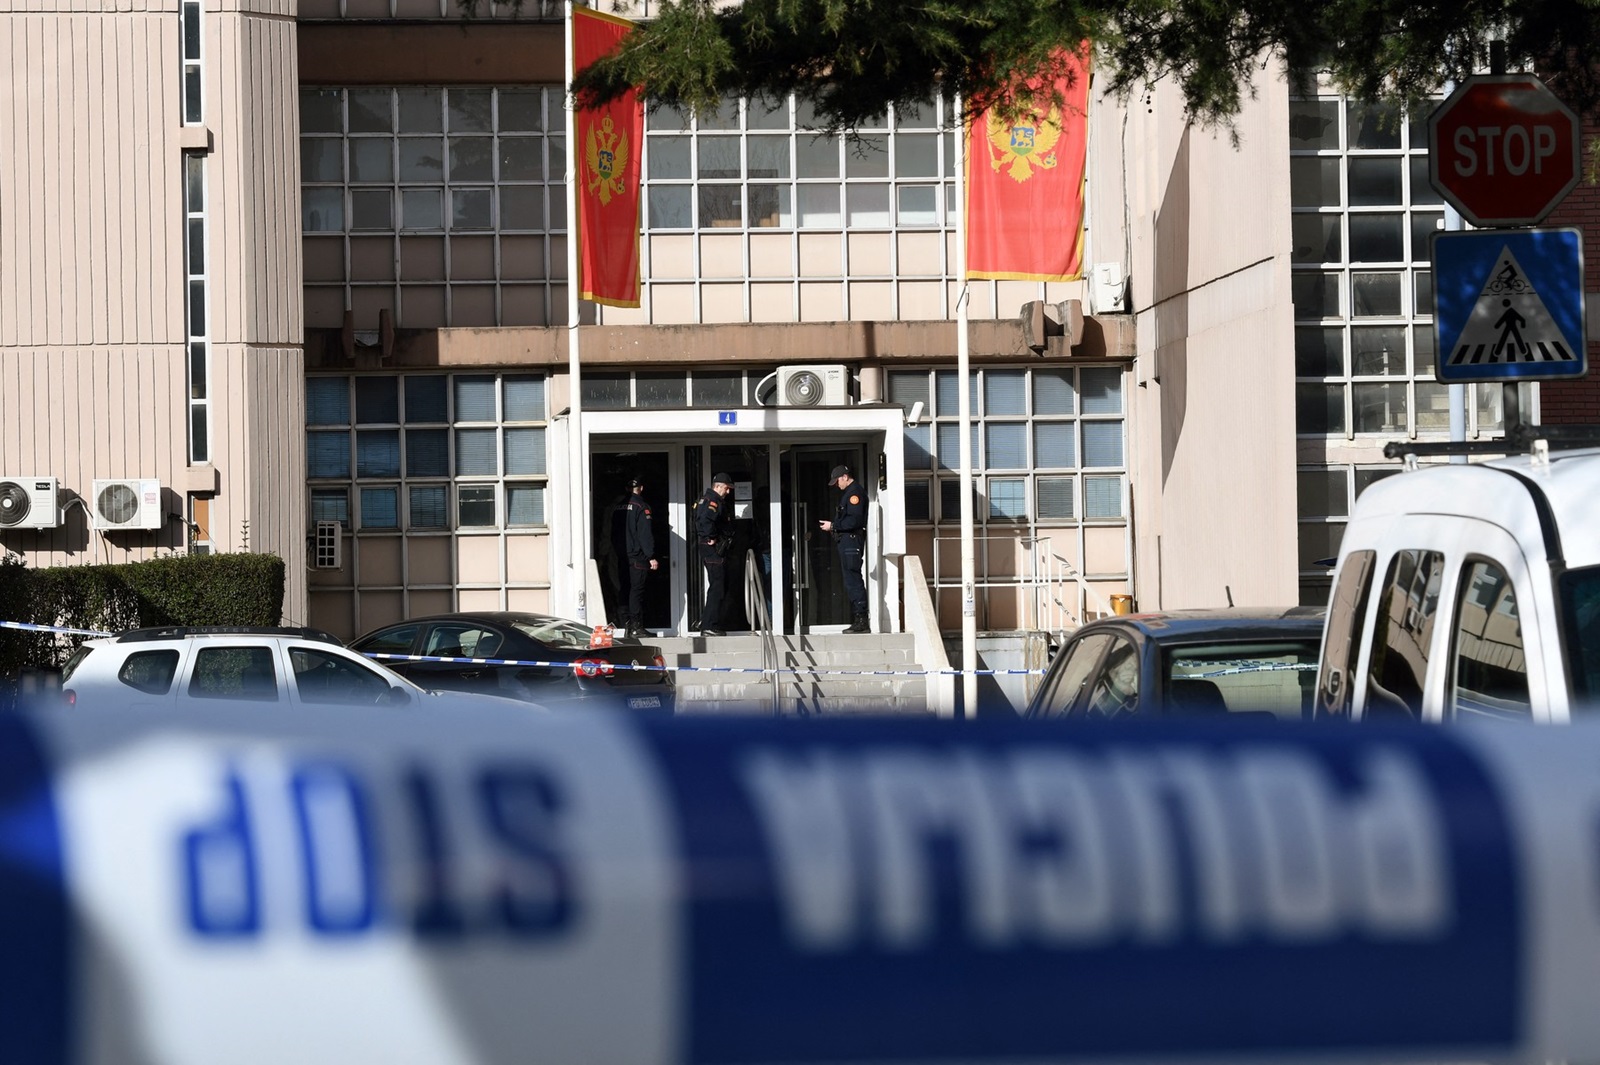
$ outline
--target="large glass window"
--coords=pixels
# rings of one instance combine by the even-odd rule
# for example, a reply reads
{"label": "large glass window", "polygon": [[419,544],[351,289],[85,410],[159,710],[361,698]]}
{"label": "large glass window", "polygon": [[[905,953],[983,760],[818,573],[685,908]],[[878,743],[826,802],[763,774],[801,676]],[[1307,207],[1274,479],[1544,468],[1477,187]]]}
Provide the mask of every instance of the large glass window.
{"label": "large glass window", "polygon": [[548,474],[546,381],[542,375],[509,374],[312,376],[307,379],[307,448],[312,520],[337,520],[362,532],[544,526]]}
{"label": "large glass window", "polygon": [[1509,577],[1499,565],[1486,559],[1469,562],[1463,580],[1456,615],[1454,674],[1447,713],[1456,718],[1477,717],[1528,720],[1532,711],[1522,633],[1515,592]]}
{"label": "large glass window", "polygon": [[[1087,521],[1122,523],[1125,519],[1126,462],[1123,375],[1120,367],[1088,367],[1080,369],[988,369],[973,373],[971,385],[971,453],[977,497],[977,521],[1063,524]],[[908,498],[944,500],[937,514],[913,506],[907,520],[942,524],[959,521],[959,381],[954,371],[891,371],[887,377],[888,400],[910,410],[922,404],[920,424],[906,428],[905,450]]]}

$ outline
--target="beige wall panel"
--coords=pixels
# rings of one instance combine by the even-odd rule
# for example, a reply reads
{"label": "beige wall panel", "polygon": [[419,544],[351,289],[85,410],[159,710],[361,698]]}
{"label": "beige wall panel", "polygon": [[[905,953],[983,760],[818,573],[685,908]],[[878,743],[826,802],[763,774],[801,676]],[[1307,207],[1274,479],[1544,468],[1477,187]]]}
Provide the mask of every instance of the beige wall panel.
{"label": "beige wall panel", "polygon": [[1042,299],[1044,286],[1040,281],[999,281],[994,283],[996,290],[995,301],[990,313],[1003,318],[1017,316],[1024,303]]}
{"label": "beige wall panel", "polygon": [[508,536],[506,543],[506,578],[509,583],[548,583],[550,576],[550,537],[542,536]]}
{"label": "beige wall panel", "polygon": [[452,612],[457,610],[455,592],[451,589],[426,589],[408,591],[408,617],[419,617]]}
{"label": "beige wall panel", "polygon": [[701,307],[699,321],[709,324],[743,322],[747,320],[745,309],[745,289],[742,283],[717,285],[708,283],[701,286]]}
{"label": "beige wall panel", "polygon": [[355,634],[353,595],[348,592],[319,592],[311,594],[308,610],[308,625],[331,633],[343,639],[353,639]]}
{"label": "beige wall panel", "polygon": [[671,325],[694,324],[697,320],[696,288],[692,285],[658,285],[651,288],[652,322],[657,325]]}
{"label": "beige wall panel", "polygon": [[902,282],[898,284],[899,306],[898,320],[942,320],[947,316],[940,297],[945,286],[940,281],[923,282]]}
{"label": "beige wall panel", "polygon": [[[647,307],[630,308],[595,305],[598,317],[596,324],[613,325],[651,325],[651,316]],[[543,296],[542,290],[539,290],[539,299],[542,305]],[[518,324],[508,320],[504,324]]]}
{"label": "beige wall panel", "polygon": [[796,321],[795,298],[795,288],[792,283],[770,284],[753,283],[750,287],[751,321],[759,323],[787,323]]}
{"label": "beige wall panel", "polygon": [[840,284],[832,282],[816,282],[800,284],[800,318],[802,322],[835,322],[843,319],[843,290]]}
{"label": "beige wall panel", "polygon": [[358,613],[357,630],[347,639],[405,619],[404,592],[398,591],[362,591],[357,600]]}
{"label": "beige wall panel", "polygon": [[648,278],[654,281],[691,279],[695,270],[693,237],[685,235],[653,236],[649,237],[648,266]]}
{"label": "beige wall panel", "polygon": [[849,321],[894,320],[894,298],[895,286],[892,281],[875,282],[850,282],[849,287]]}
{"label": "beige wall panel", "polygon": [[306,237],[302,244],[305,282],[328,281],[342,283],[345,279],[344,255],[342,238]]}
{"label": "beige wall panel", "polygon": [[842,275],[842,250],[839,235],[832,233],[821,234],[803,233],[799,235],[800,271],[802,277],[834,278]]}
{"label": "beige wall panel", "polygon": [[788,234],[777,234],[757,233],[750,236],[750,277],[755,278],[785,278],[794,276],[794,248],[793,237]]}
{"label": "beige wall panel", "polygon": [[[1128,572],[1127,543],[1127,534],[1125,529],[1118,527],[1086,526],[1083,531],[1083,545],[1084,561],[1081,569],[1086,575],[1124,573]],[[1071,561],[1075,552],[1057,550]]]}
{"label": "beige wall panel", "polygon": [[943,261],[940,254],[942,234],[936,233],[910,232],[898,234],[896,251],[899,276],[939,276],[943,268]]}
{"label": "beige wall panel", "polygon": [[[352,281],[390,281],[395,279],[395,253],[393,239],[386,237],[368,237],[350,239],[350,272]],[[488,261],[488,271],[492,274],[492,254],[485,254],[484,258]],[[477,276],[468,272],[465,276]]]}
{"label": "beige wall panel", "polygon": [[893,269],[891,264],[892,238],[888,233],[848,233],[847,237],[848,259],[848,270],[852,277],[892,275]]}
{"label": "beige wall panel", "polygon": [[933,534],[932,527],[911,527],[906,530],[907,554],[917,556],[922,560],[925,574],[932,573],[933,547]]}
{"label": "beige wall panel", "polygon": [[741,279],[745,276],[744,253],[744,237],[736,234],[712,234],[700,237],[701,275],[706,278],[730,278]]}
{"label": "beige wall panel", "polygon": [[1003,526],[989,525],[987,529],[988,538],[983,551],[986,574],[992,578],[1014,578],[1022,574],[1026,568],[1023,559],[1025,553],[1018,540],[1007,536]]}
{"label": "beige wall panel", "polygon": [[506,593],[507,609],[542,614],[551,613],[549,589],[509,588]]}
{"label": "beige wall panel", "polygon": [[400,535],[362,536],[356,539],[359,562],[357,573],[357,583],[364,588],[376,585],[399,585],[403,582]]}
{"label": "beige wall panel", "polygon": [[502,570],[501,543],[500,537],[492,535],[463,535],[456,537],[456,551],[457,559],[455,579],[458,584],[501,584],[504,579]]}
{"label": "beige wall panel", "polygon": [[[13,400],[0,423],[0,474],[56,477],[67,524],[51,532],[7,533],[2,543],[41,566],[130,561],[151,556],[159,549],[180,549],[187,543],[183,525],[173,520],[157,533],[117,533],[109,537],[90,529],[86,511],[73,500],[89,501],[94,478],[157,477],[165,487],[177,483],[186,464],[185,379],[182,347],[86,348],[0,348],[0,396]],[[164,500],[174,512],[177,499],[169,495]]]}
{"label": "beige wall panel", "polygon": [[0,111],[0,269],[0,346],[28,346],[172,342],[182,330],[180,273],[178,156],[173,141],[177,119],[177,23],[176,16],[140,14],[18,14],[0,20],[0,82],[6,86]]}
{"label": "beige wall panel", "polygon": [[1010,630],[1019,628],[1031,622],[1031,601],[1025,606],[1023,602],[1023,591],[1016,587],[1000,587],[989,590],[985,598],[985,627],[994,630]]}
{"label": "beige wall panel", "polygon": [[341,569],[315,568],[307,570],[307,582],[310,593],[313,597],[324,590],[336,588],[350,589],[354,588],[353,577],[354,567],[350,559],[350,548],[351,538],[346,534],[342,548]]}
{"label": "beige wall panel", "polygon": [[493,611],[501,609],[502,596],[500,589],[460,589],[457,594],[458,609],[462,611]]}
{"label": "beige wall panel", "polygon": [[331,328],[341,328],[345,301],[345,294],[342,288],[308,286],[304,293],[304,320],[309,327]]}
{"label": "beige wall panel", "polygon": [[406,557],[408,582],[410,586],[453,583],[454,577],[453,552],[453,539],[448,536],[413,536],[408,538]]}

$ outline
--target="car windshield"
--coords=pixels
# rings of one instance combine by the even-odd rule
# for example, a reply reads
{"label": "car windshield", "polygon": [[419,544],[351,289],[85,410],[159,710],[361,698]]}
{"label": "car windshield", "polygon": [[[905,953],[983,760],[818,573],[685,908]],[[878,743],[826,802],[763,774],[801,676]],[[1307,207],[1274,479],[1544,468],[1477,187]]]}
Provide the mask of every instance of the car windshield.
{"label": "car windshield", "polygon": [[593,629],[574,622],[557,618],[525,618],[512,620],[513,627],[548,647],[566,649],[588,649],[591,645]]}
{"label": "car windshield", "polygon": [[1571,664],[1574,708],[1590,713],[1600,712],[1600,566],[1570,571],[1562,575],[1559,585],[1563,618],[1567,632],[1568,659]]}
{"label": "car windshield", "polygon": [[1232,713],[1264,710],[1286,720],[1299,720],[1309,717],[1310,697],[1315,685],[1320,641],[1315,638],[1197,645],[1172,648],[1165,653],[1167,690],[1174,703],[1188,703],[1190,713]]}

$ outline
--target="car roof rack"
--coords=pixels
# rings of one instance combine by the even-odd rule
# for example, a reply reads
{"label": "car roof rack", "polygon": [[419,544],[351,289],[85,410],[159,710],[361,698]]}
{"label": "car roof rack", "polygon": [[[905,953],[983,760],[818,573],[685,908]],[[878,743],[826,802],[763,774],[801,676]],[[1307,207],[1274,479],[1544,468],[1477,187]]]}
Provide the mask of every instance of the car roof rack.
{"label": "car roof rack", "polygon": [[1600,425],[1532,425],[1518,422],[1502,439],[1477,441],[1392,441],[1384,446],[1383,453],[1386,458],[1403,459],[1408,456],[1422,457],[1464,455],[1512,455],[1536,452],[1541,441],[1552,450],[1600,446]]}
{"label": "car roof rack", "polygon": [[343,641],[327,631],[306,627],[232,626],[161,626],[136,629],[123,632],[116,637],[117,642],[131,642],[185,638],[194,636],[231,635],[284,636],[312,641],[342,645]]}

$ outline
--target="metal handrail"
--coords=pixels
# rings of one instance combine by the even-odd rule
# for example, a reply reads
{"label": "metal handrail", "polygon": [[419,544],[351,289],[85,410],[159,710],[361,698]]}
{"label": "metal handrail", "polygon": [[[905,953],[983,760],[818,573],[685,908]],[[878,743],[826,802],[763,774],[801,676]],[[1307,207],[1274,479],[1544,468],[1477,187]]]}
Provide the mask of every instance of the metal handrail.
{"label": "metal handrail", "polygon": [[[1033,625],[1041,629],[1061,634],[1083,623],[1075,594],[1068,602],[1067,588],[1081,589],[1086,604],[1098,608],[1100,617],[1113,613],[1110,605],[1067,558],[1053,550],[1049,536],[1015,536],[1007,535],[978,535],[974,540],[1018,543],[1029,552],[1027,570],[1010,576],[981,579],[976,582],[977,588],[1024,588],[1030,593]],[[935,595],[944,590],[961,588],[957,579],[936,576],[928,582]],[[935,571],[942,572],[938,564],[939,545],[943,542],[961,542],[960,537],[953,536],[935,536]]]}
{"label": "metal handrail", "polygon": [[766,604],[759,559],[755,551],[747,549],[745,563],[745,598],[746,616],[761,636],[762,668],[772,684],[773,717],[781,716],[780,689],[778,675],[778,654],[771,616]]}

